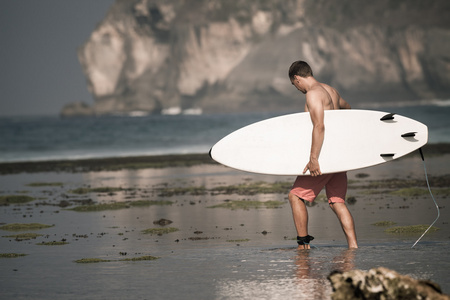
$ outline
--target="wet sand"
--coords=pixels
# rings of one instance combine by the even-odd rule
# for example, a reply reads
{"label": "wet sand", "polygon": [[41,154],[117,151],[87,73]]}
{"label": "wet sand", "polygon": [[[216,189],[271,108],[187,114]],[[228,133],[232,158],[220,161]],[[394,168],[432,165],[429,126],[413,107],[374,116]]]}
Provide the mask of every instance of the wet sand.
{"label": "wet sand", "polygon": [[[191,298],[210,299],[295,298],[327,299],[331,290],[326,277],[331,270],[386,266],[416,278],[431,279],[440,284],[446,294],[450,292],[450,286],[446,279],[450,274],[449,256],[450,234],[448,204],[450,193],[450,153],[447,146],[430,146],[424,149],[431,188],[440,207],[441,217],[435,225],[439,230],[428,233],[414,249],[410,249],[422,232],[409,234],[389,234],[384,231],[390,227],[430,224],[436,216],[436,210],[427,190],[422,162],[417,152],[405,158],[370,168],[349,172],[348,206],[355,219],[360,249],[353,251],[347,250],[344,236],[335,217],[321,195],[310,209],[310,233],[315,236],[314,250],[298,251],[295,246],[295,233],[287,196],[293,177],[249,174],[214,164],[206,154],[156,157],[73,161],[0,164],[0,196],[27,196],[35,199],[28,202],[16,204],[2,198],[0,226],[17,223],[39,223],[53,226],[45,229],[17,231],[0,230],[0,253],[27,254],[16,258],[1,258],[0,287],[6,298],[65,299],[84,297],[92,299],[160,299],[164,298],[179,299]],[[145,229],[176,228],[173,232],[158,234],[144,234]],[[105,262],[85,264],[75,262],[84,258],[101,259]],[[17,234],[35,233],[40,235],[30,239],[20,239]],[[372,225],[386,220],[397,224],[384,227]],[[162,218],[173,222],[166,225],[154,224]],[[148,257],[158,257],[154,260],[123,261]],[[52,241],[66,243],[59,245],[41,245]],[[72,210],[81,207],[95,208],[90,211]]]}

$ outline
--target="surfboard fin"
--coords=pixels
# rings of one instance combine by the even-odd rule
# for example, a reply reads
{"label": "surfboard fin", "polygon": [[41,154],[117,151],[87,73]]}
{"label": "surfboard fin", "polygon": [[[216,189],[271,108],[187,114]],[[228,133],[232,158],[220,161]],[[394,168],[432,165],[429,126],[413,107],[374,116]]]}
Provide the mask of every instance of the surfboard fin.
{"label": "surfboard fin", "polygon": [[393,120],[394,118],[395,113],[391,113],[384,115],[380,120],[382,121]]}
{"label": "surfboard fin", "polygon": [[392,157],[396,154],[394,153],[383,153],[385,154],[380,154],[381,157],[386,158]]}
{"label": "surfboard fin", "polygon": [[406,137],[415,137],[415,134],[418,132],[410,132],[408,133],[403,134],[400,136],[405,138]]}

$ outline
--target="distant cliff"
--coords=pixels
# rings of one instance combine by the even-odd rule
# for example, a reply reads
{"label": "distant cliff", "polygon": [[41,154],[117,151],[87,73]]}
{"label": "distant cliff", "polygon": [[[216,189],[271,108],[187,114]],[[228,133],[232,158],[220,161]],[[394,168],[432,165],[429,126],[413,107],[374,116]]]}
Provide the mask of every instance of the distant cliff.
{"label": "distant cliff", "polygon": [[315,0],[225,1],[221,0],[117,0],[87,41],[79,48],[78,57],[87,79],[88,87],[95,100],[92,106],[81,103],[70,104],[63,109],[62,115],[132,113],[141,112],[158,113],[171,110],[177,112],[189,109],[201,109],[205,112],[262,111],[273,110],[281,111],[302,109],[303,96],[292,86],[287,76],[287,70],[293,61],[300,59],[310,62],[317,79],[335,86],[353,106],[363,106],[371,102],[399,101],[448,97],[450,92],[450,1],[444,0],[417,1],[393,0],[368,1],[346,0],[337,1]]}

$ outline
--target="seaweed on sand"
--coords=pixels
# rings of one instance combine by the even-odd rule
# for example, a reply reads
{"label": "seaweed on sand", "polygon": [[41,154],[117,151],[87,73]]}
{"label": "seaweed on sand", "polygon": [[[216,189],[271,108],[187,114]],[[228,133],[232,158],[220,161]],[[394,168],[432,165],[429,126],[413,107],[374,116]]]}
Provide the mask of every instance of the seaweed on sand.
{"label": "seaweed on sand", "polygon": [[108,260],[97,258],[84,258],[77,260],[76,260],[73,262],[80,263],[85,263],[83,264],[92,263],[108,262],[121,261],[129,261],[133,262],[140,261],[146,261],[159,259],[159,257],[149,256],[151,255],[147,255],[145,256],[138,257],[132,258],[128,258],[116,260]]}
{"label": "seaweed on sand", "polygon": [[259,181],[260,182],[249,183],[245,183],[233,185],[221,186],[215,187],[211,189],[207,189],[203,186],[177,187],[168,187],[155,189],[158,191],[158,195],[162,197],[168,197],[178,195],[183,195],[188,194],[196,196],[201,195],[205,195],[210,192],[212,195],[225,194],[227,195],[232,194],[245,195],[268,194],[287,194],[292,183],[288,182],[274,182],[274,183]]}
{"label": "seaweed on sand", "polygon": [[157,235],[167,234],[173,232],[175,232],[179,230],[180,229],[172,227],[168,227],[166,228],[151,228],[143,230],[142,229],[142,233],[146,234]]}
{"label": "seaweed on sand", "polygon": [[408,187],[410,188],[405,188],[401,189],[391,192],[392,195],[408,197],[412,197],[419,196],[423,195],[428,194],[428,190],[426,189],[414,187]]}
{"label": "seaweed on sand", "polygon": [[192,187],[186,187],[166,188],[162,188],[158,189],[158,196],[164,197],[168,197],[188,194],[196,196],[205,195],[207,194],[207,190],[204,186],[194,187],[196,186]]}
{"label": "seaweed on sand", "polygon": [[67,191],[73,194],[77,194],[82,195],[80,194],[97,193],[112,193],[117,192],[125,190],[124,189],[120,187],[99,187],[95,188],[85,187],[75,189]]}
{"label": "seaweed on sand", "polygon": [[31,182],[33,183],[26,184],[26,186],[35,187],[53,186],[61,186],[65,185],[61,182]]}
{"label": "seaweed on sand", "polygon": [[[391,192],[391,194],[399,196],[408,197],[414,197],[418,196],[427,195],[429,192],[429,190],[425,188],[421,188],[414,187],[410,188],[405,188],[401,189]],[[449,196],[450,194],[450,188],[436,188],[438,189],[433,189],[433,194],[441,196]]]}
{"label": "seaweed on sand", "polygon": [[143,256],[139,257],[131,258],[120,259],[119,261],[142,261],[155,260],[160,258],[158,257],[156,257],[148,255],[147,256]]}
{"label": "seaweed on sand", "polygon": [[9,238],[13,238],[17,241],[21,241],[26,240],[35,239],[38,237],[43,236],[42,234],[32,233],[23,233],[19,234],[3,236],[1,237]]}
{"label": "seaweed on sand", "polygon": [[84,258],[74,261],[77,263],[96,263],[105,262],[109,262],[112,260],[107,260],[96,258]]}
{"label": "seaweed on sand", "polygon": [[236,243],[243,242],[247,242],[251,240],[249,239],[237,239],[233,240],[226,240],[226,242]]}
{"label": "seaweed on sand", "polygon": [[203,154],[166,155],[156,156],[122,157],[85,159],[75,160],[43,161],[0,163],[0,174],[14,174],[24,172],[32,173],[41,172],[68,172],[72,173],[96,171],[115,171],[125,169],[140,169],[155,168],[178,167],[188,167],[203,164],[218,164],[211,159],[207,153]]}
{"label": "seaweed on sand", "polygon": [[174,204],[170,201],[160,201],[142,200],[137,201],[118,202],[108,203],[104,203],[78,206],[68,210],[79,212],[92,212],[108,210],[115,210],[128,208],[133,207],[141,207],[155,205],[169,205]]}
{"label": "seaweed on sand", "polygon": [[381,221],[374,223],[371,225],[376,226],[382,227],[387,226],[392,226],[397,224],[396,222],[390,221]]}
{"label": "seaweed on sand", "polygon": [[248,209],[255,208],[253,209],[262,208],[279,208],[286,203],[279,201],[265,201],[265,202],[245,200],[233,200],[231,201],[227,201],[227,202],[207,207],[210,208],[225,208],[234,210],[239,209]]}
{"label": "seaweed on sand", "polygon": [[273,194],[277,193],[282,194],[287,194],[292,185],[292,182],[276,182],[272,183],[262,182],[257,182],[253,183],[244,183],[236,185],[222,186],[217,187],[212,189],[211,191],[217,194],[232,194],[245,195],[268,194]]}
{"label": "seaweed on sand", "polygon": [[10,223],[12,224],[7,224],[0,227],[1,230],[14,231],[15,231],[36,230],[53,227],[55,225],[49,225],[37,223]]}
{"label": "seaweed on sand", "polygon": [[50,242],[45,242],[37,243],[36,245],[52,246],[56,246],[69,244],[68,242],[64,241],[52,241]]}
{"label": "seaweed on sand", "polygon": [[0,253],[0,258],[15,258],[25,256],[28,254],[12,253]]}
{"label": "seaweed on sand", "polygon": [[[421,233],[425,231],[430,226],[428,225],[412,225],[410,226],[398,226],[386,229],[385,231],[386,233],[405,234],[412,234]],[[439,228],[434,226],[430,228],[429,232],[433,232],[439,230]]]}
{"label": "seaweed on sand", "polygon": [[0,205],[17,204],[27,203],[35,200],[35,198],[29,196],[23,195],[3,195],[1,196],[0,197]]}

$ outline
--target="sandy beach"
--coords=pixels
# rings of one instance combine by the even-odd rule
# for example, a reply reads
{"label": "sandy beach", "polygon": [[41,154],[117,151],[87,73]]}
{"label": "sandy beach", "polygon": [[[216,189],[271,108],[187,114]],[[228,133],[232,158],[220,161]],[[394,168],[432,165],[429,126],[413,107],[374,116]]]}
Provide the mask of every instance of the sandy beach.
{"label": "sandy beach", "polygon": [[[332,270],[367,269],[379,266],[385,266],[415,278],[428,279],[438,283],[446,294],[450,293],[450,255],[447,250],[450,245],[450,231],[448,205],[450,193],[450,153],[448,144],[428,145],[424,148],[426,166],[433,194],[440,208],[441,217],[413,250],[412,245],[423,232],[423,227],[416,232],[395,232],[401,230],[411,230],[413,225],[430,225],[438,213],[427,189],[422,161],[418,153],[413,153],[404,158],[374,167],[349,172],[348,206],[355,219],[360,249],[347,251],[345,239],[338,222],[321,194],[310,208],[310,233],[315,237],[313,250],[301,251],[296,249],[294,228],[287,196],[294,177],[251,174],[230,169],[214,163],[206,154],[100,159],[92,160],[14,163],[0,164],[0,198],[2,212],[0,222],[1,275],[0,286],[5,299],[73,299],[81,297],[88,299],[190,299],[272,299],[295,298],[326,299],[332,291],[326,277]],[[33,229],[29,224],[42,225]]]}

